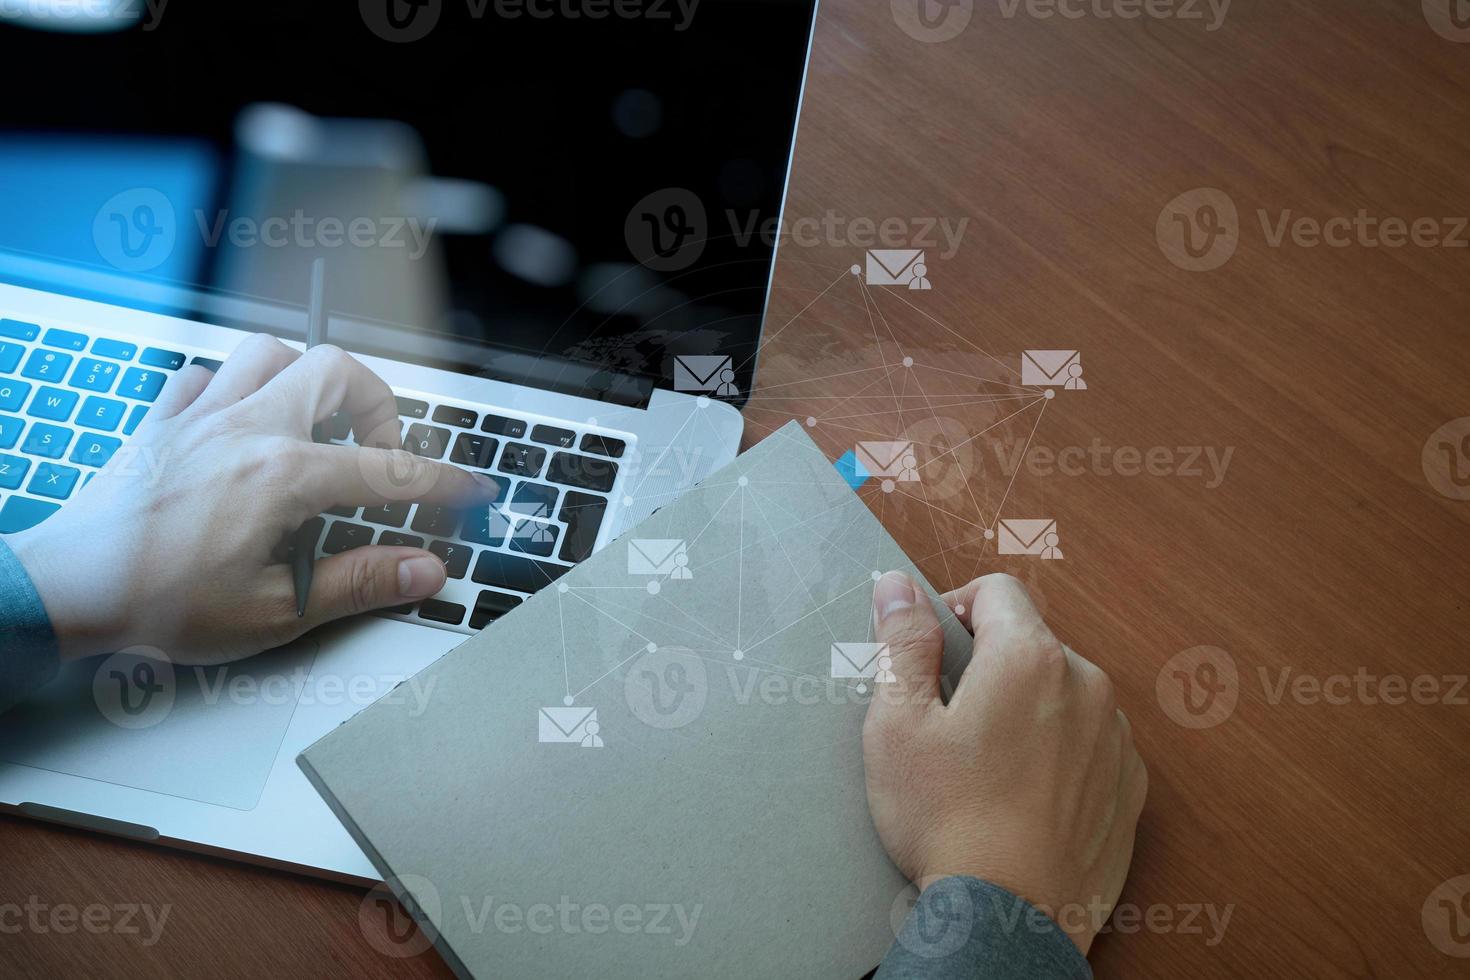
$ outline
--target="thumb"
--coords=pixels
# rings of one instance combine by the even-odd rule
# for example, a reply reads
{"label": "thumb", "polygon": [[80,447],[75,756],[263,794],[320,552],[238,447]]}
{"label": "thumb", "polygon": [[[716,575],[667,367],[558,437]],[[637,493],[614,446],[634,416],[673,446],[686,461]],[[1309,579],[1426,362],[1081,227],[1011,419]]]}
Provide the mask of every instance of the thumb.
{"label": "thumb", "polygon": [[381,546],[367,546],[340,553],[316,563],[304,619],[308,629],[347,616],[400,605],[430,597],[442,589],[447,578],[443,562],[431,553],[419,549]]}
{"label": "thumb", "polygon": [[888,712],[921,709],[941,700],[940,675],[943,655],[944,635],[930,599],[908,576],[898,572],[888,572],[878,580],[874,589],[873,610],[876,640],[888,645],[893,678],[885,683],[876,683],[871,711]]}

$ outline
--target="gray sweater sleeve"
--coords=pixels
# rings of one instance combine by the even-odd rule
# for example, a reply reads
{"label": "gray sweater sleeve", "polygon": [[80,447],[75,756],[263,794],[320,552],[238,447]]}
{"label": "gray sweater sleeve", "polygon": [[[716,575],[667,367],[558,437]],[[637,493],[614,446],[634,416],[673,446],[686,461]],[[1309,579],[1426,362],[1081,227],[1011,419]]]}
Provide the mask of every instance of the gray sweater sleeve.
{"label": "gray sweater sleeve", "polygon": [[972,877],[947,877],[923,890],[873,980],[991,980],[1092,980],[1092,971],[1076,946],[1050,917],[1007,890]]}
{"label": "gray sweater sleeve", "polygon": [[57,643],[45,608],[26,571],[0,537],[0,713],[7,711],[17,702],[28,696],[54,677],[59,668]]}

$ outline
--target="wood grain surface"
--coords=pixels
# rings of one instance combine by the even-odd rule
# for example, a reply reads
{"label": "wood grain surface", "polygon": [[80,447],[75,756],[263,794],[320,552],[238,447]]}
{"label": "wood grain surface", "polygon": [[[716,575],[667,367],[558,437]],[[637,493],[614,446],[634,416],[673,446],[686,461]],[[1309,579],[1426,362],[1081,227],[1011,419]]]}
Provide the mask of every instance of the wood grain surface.
{"label": "wood grain surface", "polygon": [[[1064,2],[1083,17],[1041,16],[1053,6],[980,0],[959,36],[936,44],[906,34],[886,0],[827,0],[820,18],[776,284],[746,441],[798,418],[834,459],[863,440],[914,440],[922,480],[860,491],[938,586],[1003,569],[1025,580],[1062,639],[1111,673],[1153,777],[1124,903],[1137,911],[1130,933],[1104,935],[1090,958],[1098,977],[1443,977],[1470,970],[1470,908],[1454,879],[1470,873],[1470,692],[1460,686],[1470,665],[1470,501],[1454,499],[1459,431],[1434,433],[1470,410],[1470,44],[1453,41],[1456,23],[1416,0],[1235,0],[1221,20],[1207,3]],[[11,819],[0,820],[0,903],[146,903],[171,909],[161,936],[26,929],[0,936],[0,973],[16,976],[446,976],[434,953],[399,959],[379,953],[361,890]],[[925,251],[933,290],[868,289],[848,272],[886,220],[912,238],[932,219],[963,231],[952,254],[941,233]],[[1089,387],[1044,400],[1018,384],[1023,350],[1079,349]],[[1008,518],[1055,518],[1064,561],[1001,556],[984,533]],[[1333,226],[1334,244],[1316,240],[1301,218]],[[1102,17],[1099,12],[1172,10],[1176,16]]]}

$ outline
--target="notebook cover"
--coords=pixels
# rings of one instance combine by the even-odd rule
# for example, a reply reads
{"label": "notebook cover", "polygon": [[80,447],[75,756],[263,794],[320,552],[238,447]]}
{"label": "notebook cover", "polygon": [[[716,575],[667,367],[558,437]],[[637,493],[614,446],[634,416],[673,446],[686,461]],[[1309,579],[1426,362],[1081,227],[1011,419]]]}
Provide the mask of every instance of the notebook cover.
{"label": "notebook cover", "polygon": [[[866,805],[860,732],[873,681],[850,674],[834,644],[860,662],[872,637],[871,600],[876,571],[917,570],[798,424],[791,423],[416,676],[424,700],[385,697],[301,753],[299,765],[460,975],[637,977],[740,976],[857,977],[874,967],[894,939],[894,918],[904,915],[906,882],[883,853]],[[969,656],[969,634],[930,591],[946,635],[946,670],[955,677]]]}

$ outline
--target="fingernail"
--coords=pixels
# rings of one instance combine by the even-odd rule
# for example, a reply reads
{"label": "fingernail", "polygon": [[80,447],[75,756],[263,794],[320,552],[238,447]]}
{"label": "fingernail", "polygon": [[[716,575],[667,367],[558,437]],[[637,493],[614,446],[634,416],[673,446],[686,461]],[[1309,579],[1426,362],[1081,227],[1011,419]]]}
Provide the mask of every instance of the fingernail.
{"label": "fingernail", "polygon": [[499,480],[483,474],[472,474],[477,484],[487,498],[487,502],[493,503],[497,501],[501,493],[503,485]]}
{"label": "fingernail", "polygon": [[399,593],[405,598],[415,599],[428,597],[436,593],[443,587],[446,577],[445,567],[438,559],[431,557],[416,557],[400,561],[398,568]]}
{"label": "fingernail", "polygon": [[912,608],[916,600],[913,583],[906,575],[896,572],[887,572],[876,583],[873,602],[875,619],[880,624],[896,613]]}

